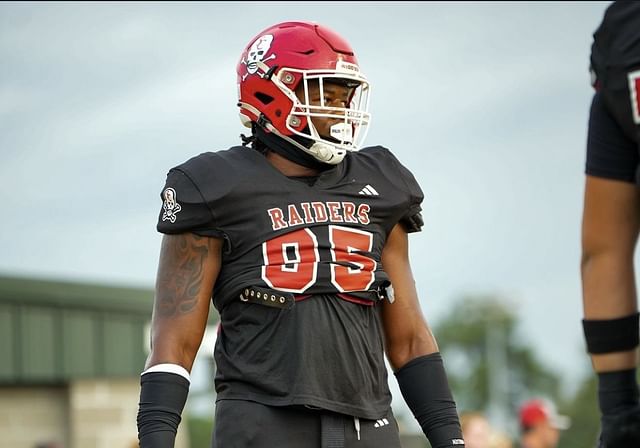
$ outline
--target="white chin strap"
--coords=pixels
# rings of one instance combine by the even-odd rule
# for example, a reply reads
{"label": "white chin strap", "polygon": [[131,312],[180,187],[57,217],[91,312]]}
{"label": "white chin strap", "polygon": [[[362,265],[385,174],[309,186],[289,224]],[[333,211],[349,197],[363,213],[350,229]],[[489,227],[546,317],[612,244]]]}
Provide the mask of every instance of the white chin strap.
{"label": "white chin strap", "polygon": [[305,151],[313,156],[318,160],[324,163],[335,165],[340,163],[344,158],[346,154],[346,150],[337,148],[333,145],[327,143],[321,142],[316,142],[309,149],[305,149]]}
{"label": "white chin strap", "polygon": [[[291,138],[282,134],[268,122],[265,127],[269,131],[307,153],[311,155],[319,161],[327,164],[336,165],[340,163],[344,158],[347,151],[346,149],[341,149],[329,143],[321,142],[316,142],[308,148]],[[333,126],[339,126],[339,124]]]}
{"label": "white chin strap", "polygon": [[[308,148],[291,138],[280,133],[268,120],[265,124],[265,128],[279,137],[295,146],[297,148],[312,156],[322,163],[337,165],[343,160],[347,152],[345,148],[340,148],[328,142],[316,142]],[[338,140],[352,142],[352,128],[345,123],[337,123],[330,127],[331,135]],[[240,107],[246,109],[251,112],[258,118],[262,115],[258,109],[246,103],[240,103]],[[245,115],[240,112],[240,117],[243,124],[247,127],[251,127],[251,120]]]}

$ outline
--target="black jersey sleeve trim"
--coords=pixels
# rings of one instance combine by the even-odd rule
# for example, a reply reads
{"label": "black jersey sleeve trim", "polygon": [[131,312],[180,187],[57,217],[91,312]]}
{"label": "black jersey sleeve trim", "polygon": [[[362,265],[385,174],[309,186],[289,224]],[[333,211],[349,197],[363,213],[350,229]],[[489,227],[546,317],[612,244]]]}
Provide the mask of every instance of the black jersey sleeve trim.
{"label": "black jersey sleeve trim", "polygon": [[630,183],[636,183],[636,173],[640,159],[636,143],[626,137],[623,131],[610,113],[600,92],[595,92],[590,111],[588,130],[586,162],[585,167],[585,173],[592,176],[622,181]]}
{"label": "black jersey sleeve trim", "polygon": [[[398,174],[404,185],[409,198],[409,210],[400,218],[400,222],[408,233],[420,232],[424,223],[421,213],[422,209],[421,204],[424,197],[421,189],[413,174],[408,168],[406,168],[388,148],[382,147],[389,156],[396,168]],[[409,177],[414,180],[415,185],[411,186],[408,182]]]}
{"label": "black jersey sleeve trim", "polygon": [[177,171],[181,173],[190,181],[202,200],[202,203],[205,204],[210,213],[212,217],[212,221],[216,222],[215,221],[215,215],[212,210],[208,203],[207,203],[201,190],[197,184],[189,174],[188,172],[184,170],[179,168],[175,168],[175,171]]}
{"label": "black jersey sleeve trim", "polygon": [[[226,244],[230,244],[229,239],[225,232],[218,228],[194,228],[189,232],[202,236],[224,238],[226,242]],[[198,193],[203,203],[207,208],[211,216],[212,222],[215,223],[217,222],[216,216],[209,204],[206,200],[201,190],[197,184],[189,173],[183,169],[177,168],[174,170],[181,173],[190,181],[194,188]]]}

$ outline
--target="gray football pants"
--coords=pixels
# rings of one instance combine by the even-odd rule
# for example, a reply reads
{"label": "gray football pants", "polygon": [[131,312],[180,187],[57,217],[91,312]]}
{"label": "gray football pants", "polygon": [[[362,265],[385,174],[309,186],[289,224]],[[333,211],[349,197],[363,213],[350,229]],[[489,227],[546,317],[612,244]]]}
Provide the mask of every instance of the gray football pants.
{"label": "gray football pants", "polygon": [[276,407],[243,400],[219,400],[216,405],[215,426],[213,433],[212,448],[401,448],[397,423],[391,411],[383,419],[377,420],[358,419],[350,416],[324,411],[307,409],[303,407]]}

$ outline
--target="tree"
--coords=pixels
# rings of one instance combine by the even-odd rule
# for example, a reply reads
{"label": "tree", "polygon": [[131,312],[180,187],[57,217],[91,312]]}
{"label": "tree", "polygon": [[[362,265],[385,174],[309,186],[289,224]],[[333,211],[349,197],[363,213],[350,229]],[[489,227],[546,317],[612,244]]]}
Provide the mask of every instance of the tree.
{"label": "tree", "polygon": [[517,317],[506,300],[490,295],[474,295],[461,298],[447,315],[433,327],[446,363],[449,380],[460,411],[477,410],[485,412],[490,418],[494,426],[516,437],[518,431],[516,419],[518,405],[524,400],[533,396],[540,396],[553,398],[562,414],[571,416],[572,426],[562,433],[560,444],[563,448],[593,448],[599,432],[599,419],[595,375],[589,370],[574,396],[568,398],[560,389],[559,375],[544,365],[536,356],[534,343],[520,340],[517,334]]}
{"label": "tree", "polygon": [[571,416],[572,422],[571,427],[567,431],[563,433],[560,442],[562,447],[571,448],[592,448],[596,446],[596,442],[599,432],[599,413],[597,403],[596,376],[589,372],[574,396],[567,404],[561,407],[561,411],[567,415]]}
{"label": "tree", "polygon": [[525,399],[533,395],[558,397],[560,384],[558,376],[539,361],[531,347],[520,342],[516,334],[517,320],[506,301],[494,296],[467,296],[459,300],[451,310],[434,328],[446,363],[449,380],[460,410],[481,410],[486,412],[494,423],[512,434],[515,430],[513,418],[514,410]]}

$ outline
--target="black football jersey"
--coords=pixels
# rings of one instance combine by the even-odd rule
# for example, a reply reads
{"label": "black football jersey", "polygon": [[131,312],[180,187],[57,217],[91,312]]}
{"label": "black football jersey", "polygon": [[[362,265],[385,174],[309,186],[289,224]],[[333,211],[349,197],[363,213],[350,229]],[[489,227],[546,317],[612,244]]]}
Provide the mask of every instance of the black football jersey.
{"label": "black football jersey", "polygon": [[[385,147],[372,147],[349,153],[342,163],[320,174],[312,183],[284,176],[260,152],[244,147],[235,147],[224,151],[204,153],[171,170],[162,193],[163,204],[158,221],[158,231],[168,234],[191,232],[201,235],[225,238],[222,266],[213,291],[213,302],[220,315],[221,327],[215,352],[217,366],[216,387],[219,399],[248,399],[272,405],[308,405],[366,418],[378,418],[386,413],[390,403],[382,343],[382,332],[375,297],[388,280],[381,263],[381,253],[390,230],[400,221],[408,231],[419,231],[422,192],[414,177]],[[247,296],[250,292],[266,299],[265,306]]]}

